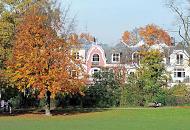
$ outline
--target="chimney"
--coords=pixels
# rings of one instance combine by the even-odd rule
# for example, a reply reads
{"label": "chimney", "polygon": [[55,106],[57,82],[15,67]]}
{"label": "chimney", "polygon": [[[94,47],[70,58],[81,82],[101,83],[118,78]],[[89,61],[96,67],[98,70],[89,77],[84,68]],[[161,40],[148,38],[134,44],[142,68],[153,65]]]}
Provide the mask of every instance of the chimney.
{"label": "chimney", "polygon": [[175,46],[175,38],[173,37],[171,37],[171,45],[174,46]]}
{"label": "chimney", "polygon": [[96,38],[94,36],[94,41],[96,44]]}

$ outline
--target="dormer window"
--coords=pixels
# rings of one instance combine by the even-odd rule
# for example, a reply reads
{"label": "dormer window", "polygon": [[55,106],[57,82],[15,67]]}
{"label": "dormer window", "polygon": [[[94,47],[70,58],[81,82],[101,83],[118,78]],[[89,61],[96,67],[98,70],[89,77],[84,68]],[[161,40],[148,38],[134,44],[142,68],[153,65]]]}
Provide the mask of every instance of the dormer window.
{"label": "dormer window", "polygon": [[100,59],[98,54],[94,54],[92,60],[92,65],[96,65],[94,66],[99,65],[99,61]]}
{"label": "dormer window", "polygon": [[177,54],[176,56],[177,64],[181,64],[179,65],[183,64],[183,54]]}
{"label": "dormer window", "polygon": [[138,53],[139,52],[134,52],[132,55],[132,61],[135,63],[139,64],[140,62],[140,57]]}
{"label": "dormer window", "polygon": [[118,53],[114,53],[112,56],[112,62],[118,63],[119,61],[120,63],[120,54]]}
{"label": "dormer window", "polygon": [[98,54],[94,54],[93,57],[92,61],[95,62],[99,62],[99,55]]}

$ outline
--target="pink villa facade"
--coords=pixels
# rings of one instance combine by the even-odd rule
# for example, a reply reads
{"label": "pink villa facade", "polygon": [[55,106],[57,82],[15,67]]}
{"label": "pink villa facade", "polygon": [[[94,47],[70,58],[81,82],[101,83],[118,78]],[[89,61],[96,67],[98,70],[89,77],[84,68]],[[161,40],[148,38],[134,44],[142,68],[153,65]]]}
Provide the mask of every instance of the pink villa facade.
{"label": "pink villa facade", "polygon": [[91,75],[100,70],[101,67],[105,67],[106,65],[106,59],[104,51],[101,46],[97,45],[92,45],[90,49],[89,49],[87,53],[86,64],[87,72],[90,76]]}

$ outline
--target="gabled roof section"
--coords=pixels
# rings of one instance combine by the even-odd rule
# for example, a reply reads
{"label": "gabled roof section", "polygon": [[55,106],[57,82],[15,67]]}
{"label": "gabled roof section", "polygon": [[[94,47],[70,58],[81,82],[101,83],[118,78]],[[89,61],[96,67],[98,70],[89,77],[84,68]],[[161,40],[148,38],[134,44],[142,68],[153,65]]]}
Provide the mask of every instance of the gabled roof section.
{"label": "gabled roof section", "polygon": [[180,43],[176,44],[176,46],[171,46],[167,48],[164,48],[165,56],[168,57],[176,50],[180,50],[185,51],[189,56],[190,54],[190,47],[185,46],[183,43],[184,42],[178,42]]}
{"label": "gabled roof section", "polygon": [[103,49],[104,49],[107,61],[108,64],[112,64],[112,54],[117,53],[119,53],[121,57],[120,58],[120,62],[121,64],[125,64],[127,63],[127,59],[129,59],[126,57],[130,57],[131,53],[130,55],[131,49],[129,47],[124,44],[124,43],[121,42],[117,44],[113,47],[105,47],[107,48],[103,47]]}

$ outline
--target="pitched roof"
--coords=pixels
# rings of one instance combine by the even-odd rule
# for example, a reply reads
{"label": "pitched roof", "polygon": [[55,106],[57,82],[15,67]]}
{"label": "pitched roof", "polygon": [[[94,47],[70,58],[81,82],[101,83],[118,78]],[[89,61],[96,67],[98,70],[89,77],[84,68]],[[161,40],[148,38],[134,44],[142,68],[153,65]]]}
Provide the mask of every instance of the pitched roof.
{"label": "pitched roof", "polygon": [[175,46],[171,46],[167,48],[164,48],[165,56],[168,57],[176,50],[185,50],[190,56],[190,47],[185,46],[181,41],[180,43],[179,43]]}
{"label": "pitched roof", "polygon": [[107,60],[108,65],[109,64],[112,64],[112,60],[111,57],[112,59],[112,54],[117,53],[119,53],[121,57],[120,56],[120,60],[121,62],[119,63],[123,64],[127,63],[127,61],[130,56],[129,57],[131,50],[131,49],[124,44],[120,42],[120,43],[117,44],[113,47],[103,47],[103,49],[104,49]]}
{"label": "pitched roof", "polygon": [[[121,64],[125,64],[130,62],[132,59],[132,54],[135,52],[137,52],[143,49],[144,44],[141,46],[128,46],[125,44],[121,42],[112,47],[106,44],[99,44],[92,42],[88,42],[83,40],[82,47],[84,50],[85,48],[85,55],[87,56],[88,49],[89,50],[92,46],[93,45],[99,45],[104,50],[106,59],[106,63],[109,64],[113,64],[112,61],[112,54],[117,53],[119,53],[121,57],[120,58]],[[165,55],[166,58],[170,56],[174,51],[175,50],[185,50],[190,56],[190,47],[186,47],[182,42],[177,44],[175,45],[177,46],[167,46],[162,45],[160,46]],[[145,48],[146,50],[146,47]]]}

